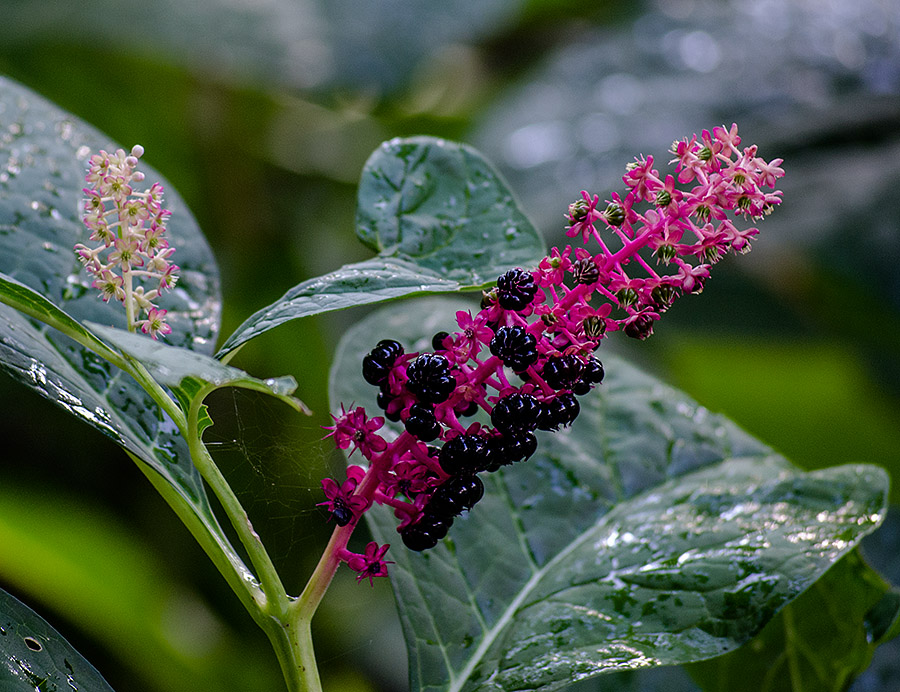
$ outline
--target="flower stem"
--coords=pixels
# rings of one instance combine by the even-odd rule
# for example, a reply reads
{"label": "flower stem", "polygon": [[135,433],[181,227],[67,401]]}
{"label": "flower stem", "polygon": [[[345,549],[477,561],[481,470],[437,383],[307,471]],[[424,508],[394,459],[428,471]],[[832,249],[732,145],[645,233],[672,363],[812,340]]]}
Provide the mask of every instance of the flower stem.
{"label": "flower stem", "polygon": [[126,321],[127,329],[130,333],[135,331],[135,317],[133,291],[133,278],[130,270],[124,269],[123,274],[125,297]]}

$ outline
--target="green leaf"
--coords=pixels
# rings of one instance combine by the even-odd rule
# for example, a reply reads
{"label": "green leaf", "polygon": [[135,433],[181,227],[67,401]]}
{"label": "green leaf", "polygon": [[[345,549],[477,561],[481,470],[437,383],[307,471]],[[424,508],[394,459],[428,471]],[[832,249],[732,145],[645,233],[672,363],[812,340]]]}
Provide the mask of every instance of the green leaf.
{"label": "green leaf", "polygon": [[[581,399],[582,414],[570,430],[539,436],[539,451],[529,460],[486,477],[486,497],[467,515],[455,521],[449,538],[434,550],[415,555],[399,546],[392,512],[374,511],[368,514],[376,540],[396,544],[392,579],[409,647],[413,688],[428,691],[550,689],[601,673],[700,660],[728,652],[754,636],[777,611],[816,581],[829,567],[883,520],[888,479],[878,467],[855,465],[804,473],[724,418],[710,413],[681,393],[613,357],[605,357],[605,384]],[[372,402],[376,393],[359,376],[361,360],[376,337],[386,333],[413,350],[426,348],[431,333],[452,326],[456,302],[436,300],[379,311],[350,331],[342,342],[331,377],[331,402]]]}
{"label": "green leaf", "polygon": [[[123,520],[85,499],[45,485],[28,485],[5,480],[0,488],[0,545],[4,546],[0,567],[0,580],[23,599],[34,599],[68,621],[78,623],[79,629],[137,676],[128,688],[178,690],[277,689],[280,673],[273,669],[268,652],[249,643],[226,625],[167,558],[140,538]],[[60,685],[59,692],[70,689]]]}
{"label": "green leaf", "polygon": [[3,273],[0,273],[0,302],[41,321],[69,335],[107,360],[116,360],[119,356],[81,324],[37,292]]}
{"label": "green leaf", "polygon": [[229,337],[217,356],[222,357],[253,338],[288,321],[325,312],[428,293],[457,292],[485,288],[510,267],[535,265],[545,253],[543,240],[519,208],[510,191],[493,167],[471,146],[426,137],[387,141],[372,155],[363,170],[358,195],[357,230],[361,241],[380,254],[377,258],[345,266],[334,272],[299,284],[274,303],[254,314]]}
{"label": "green leaf", "polygon": [[[0,177],[0,270],[6,277],[0,289],[0,303],[0,366],[18,380],[114,440],[142,463],[141,468],[167,497],[201,542],[217,551],[240,572],[244,568],[212,512],[204,487],[175,424],[131,377],[64,334],[31,318],[44,319],[95,345],[96,341],[79,322],[125,325],[121,305],[100,301],[71,248],[89,235],[80,218],[86,161],[92,150],[117,148],[100,133],[18,84],[0,77],[0,160],[7,162]],[[160,299],[173,330],[167,342],[201,353],[212,353],[220,319],[219,273],[207,243],[180,197],[166,184],[166,207],[173,212],[168,227],[181,277],[176,288]],[[149,184],[161,176],[143,165]]]}
{"label": "green leaf", "polygon": [[212,390],[225,387],[236,387],[258,391],[274,396],[298,411],[308,413],[303,403],[291,395],[297,387],[296,380],[291,376],[259,380],[239,369],[222,363],[214,358],[119,329],[89,323],[88,325],[94,332],[128,356],[140,362],[155,381],[169,388],[179,401],[182,409],[186,411],[197,396],[205,397]]}
{"label": "green leaf", "polygon": [[[882,600],[893,595],[886,583],[853,552],[841,560],[807,591],[786,607],[746,646],[724,656],[689,666],[689,673],[708,692],[790,692],[801,689],[805,692],[840,692],[846,689],[852,680],[868,666],[875,648],[880,642],[867,627],[868,612],[880,603],[890,608],[891,603]],[[890,617],[897,615],[895,603]]]}
{"label": "green leaf", "polygon": [[111,688],[96,670],[54,629],[36,613],[5,591],[0,590],[0,649],[4,663],[0,686],[1,692],[28,692],[71,689],[86,692],[113,692]]}

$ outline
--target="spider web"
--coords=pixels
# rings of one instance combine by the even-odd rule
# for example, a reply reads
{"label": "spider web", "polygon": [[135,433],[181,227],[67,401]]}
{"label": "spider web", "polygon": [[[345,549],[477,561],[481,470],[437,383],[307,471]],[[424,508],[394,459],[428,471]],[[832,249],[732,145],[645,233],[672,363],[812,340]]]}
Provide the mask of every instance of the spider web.
{"label": "spider web", "polygon": [[321,426],[331,421],[321,414],[310,417],[298,415],[282,403],[261,393],[234,388],[216,391],[206,400],[214,425],[205,432],[204,439],[215,461],[240,500],[289,588],[296,587],[321,555],[333,528],[326,511],[315,505],[324,499],[321,489],[322,477],[341,475],[343,463]]}

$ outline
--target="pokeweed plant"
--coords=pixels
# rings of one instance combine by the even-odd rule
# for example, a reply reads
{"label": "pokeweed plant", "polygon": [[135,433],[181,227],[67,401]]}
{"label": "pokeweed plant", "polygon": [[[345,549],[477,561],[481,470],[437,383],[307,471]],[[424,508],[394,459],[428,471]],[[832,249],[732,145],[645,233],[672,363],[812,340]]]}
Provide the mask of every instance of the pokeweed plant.
{"label": "pokeweed plant", "polygon": [[[548,252],[494,169],[468,146],[425,137],[391,140],[375,152],[361,173],[357,235],[377,256],[301,283],[251,317],[215,353],[220,305],[217,270],[210,250],[180,199],[150,172],[137,170],[144,150],[111,147],[100,134],[15,83],[0,80],[0,144],[8,163],[0,182],[0,361],[7,372],[120,444],[191,532],[274,647],[288,690],[320,690],[309,624],[338,567],[345,563],[362,583],[390,575],[409,646],[411,686],[416,690],[551,690],[595,674],[704,660],[738,648],[883,521],[888,480],[880,468],[854,464],[806,474],[729,422],[617,358],[596,355],[607,335],[646,339],[675,298],[701,292],[713,266],[728,253],[746,253],[758,230],[746,224],[778,207],[781,159],[765,160],[731,128],[719,127],[673,144],[673,173],[660,174],[649,156],[626,166],[624,196],[582,194],[565,212],[569,243]],[[346,477],[322,481],[323,504],[336,529],[301,594],[290,595],[244,509],[204,444],[203,432],[213,424],[203,400],[218,387],[243,387],[271,394],[302,414],[292,377],[259,379],[226,364],[238,347],[284,322],[323,312],[423,295],[482,291],[480,308],[448,298],[389,307],[368,317],[343,337],[332,366],[333,423],[326,434],[349,456]],[[4,591],[0,596],[0,633],[11,689],[43,689],[42,684],[108,691],[102,677],[37,615]],[[362,553],[351,552],[347,541],[365,515],[374,537]],[[227,519],[241,547],[238,551],[218,521]],[[214,512],[206,492],[213,492],[222,511]]]}

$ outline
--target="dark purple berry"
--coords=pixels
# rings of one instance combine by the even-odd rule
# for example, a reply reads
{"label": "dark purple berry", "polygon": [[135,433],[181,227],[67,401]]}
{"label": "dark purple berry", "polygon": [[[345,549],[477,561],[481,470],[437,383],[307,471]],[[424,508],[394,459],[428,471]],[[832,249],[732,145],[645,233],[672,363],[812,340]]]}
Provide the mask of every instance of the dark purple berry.
{"label": "dark purple berry", "polygon": [[418,522],[405,527],[400,531],[402,539],[407,548],[417,551],[421,551],[436,547],[438,541],[446,536],[453,521],[452,517],[439,517],[426,510]]}
{"label": "dark purple berry", "polygon": [[490,352],[495,356],[500,358],[506,366],[518,372],[526,369],[536,361],[538,357],[535,337],[520,326],[505,326],[499,328],[491,340],[490,345]]}
{"label": "dark purple berry", "polygon": [[433,548],[436,546],[439,539],[417,524],[414,524],[404,528],[400,533],[403,543],[408,549],[419,552]]}
{"label": "dark purple berry", "polygon": [[502,438],[502,452],[507,464],[526,460],[534,454],[537,448],[537,440],[534,434],[530,432],[517,431]]}
{"label": "dark purple berry", "polygon": [[590,392],[593,386],[585,380],[581,379],[572,386],[571,391],[577,395],[582,396]]}
{"label": "dark purple berry", "polygon": [[433,409],[428,406],[421,404],[413,404],[410,408],[408,416],[404,423],[406,431],[420,440],[424,442],[429,442],[437,439],[440,434],[441,428],[435,417]]}
{"label": "dark purple berry", "polygon": [[400,409],[398,408],[391,410],[390,405],[397,397],[389,392],[382,389],[377,396],[376,401],[377,405],[383,410],[385,411],[385,416],[389,421],[398,422],[400,419]]}
{"label": "dark purple berry", "polygon": [[498,301],[501,307],[508,310],[518,311],[523,309],[531,303],[537,291],[537,286],[531,273],[519,268],[513,268],[498,278],[496,290]]}
{"label": "dark purple berry", "polygon": [[377,386],[385,382],[391,369],[399,356],[403,354],[403,347],[397,342],[393,340],[382,340],[363,358],[363,376],[368,383]]}
{"label": "dark purple berry", "polygon": [[431,353],[419,355],[407,368],[407,388],[423,402],[435,404],[445,401],[456,388],[456,381],[450,373],[450,365],[448,360],[443,356]]}
{"label": "dark purple berry", "polygon": [[592,384],[601,384],[604,378],[605,372],[601,362],[596,358],[592,356],[587,360],[582,377],[584,380]]}
{"label": "dark purple berry", "polygon": [[479,404],[475,401],[471,401],[463,408],[458,409],[454,408],[454,413],[459,417],[467,417],[475,415],[479,409]]}
{"label": "dark purple berry", "polygon": [[545,402],[538,428],[545,430],[557,430],[561,427],[566,427],[572,423],[577,417],[580,412],[580,404],[573,393],[564,392],[553,399]]}
{"label": "dark purple berry", "polygon": [[445,331],[441,331],[433,335],[432,340],[432,347],[434,351],[445,350],[444,340],[449,336],[449,333]]}
{"label": "dark purple berry", "polygon": [[427,505],[427,512],[439,517],[454,517],[471,508],[483,497],[484,491],[483,483],[477,476],[470,475],[466,476],[453,476],[435,489]]}
{"label": "dark purple berry", "polygon": [[514,463],[505,457],[503,447],[505,437],[497,435],[488,439],[487,446],[487,459],[484,470],[490,473],[497,471],[501,466]]}
{"label": "dark purple berry", "polygon": [[376,386],[386,382],[391,369],[391,365],[387,365],[372,358],[370,353],[363,360],[363,367],[362,371],[364,379],[369,383]]}
{"label": "dark purple berry", "polygon": [[548,359],[542,370],[542,376],[546,383],[555,389],[571,389],[576,382],[581,378],[585,363],[577,356],[573,354],[558,356],[553,356]]}
{"label": "dark purple berry", "polygon": [[486,440],[476,435],[463,434],[456,437],[445,443],[440,452],[439,461],[441,468],[450,475],[471,474],[481,471],[487,462],[488,452]]}
{"label": "dark purple berry", "polygon": [[498,429],[505,433],[516,431],[530,431],[536,428],[540,411],[540,404],[533,396],[517,392],[500,399],[494,407],[491,416],[492,424]]}

